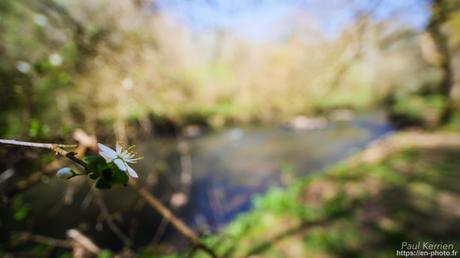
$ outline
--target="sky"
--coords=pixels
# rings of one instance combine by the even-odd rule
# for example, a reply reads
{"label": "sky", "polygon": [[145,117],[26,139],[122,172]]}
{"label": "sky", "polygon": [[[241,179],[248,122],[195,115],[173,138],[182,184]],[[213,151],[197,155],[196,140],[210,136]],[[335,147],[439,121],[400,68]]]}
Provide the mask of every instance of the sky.
{"label": "sky", "polygon": [[201,31],[214,30],[218,28],[225,29],[242,36],[257,39],[270,39],[276,34],[288,30],[303,20],[307,20],[327,37],[333,37],[337,35],[355,19],[357,10],[371,13],[376,20],[389,19],[398,20],[418,29],[423,29],[429,17],[428,0],[307,0],[157,0],[156,5],[159,10],[178,22],[182,23],[194,30]]}

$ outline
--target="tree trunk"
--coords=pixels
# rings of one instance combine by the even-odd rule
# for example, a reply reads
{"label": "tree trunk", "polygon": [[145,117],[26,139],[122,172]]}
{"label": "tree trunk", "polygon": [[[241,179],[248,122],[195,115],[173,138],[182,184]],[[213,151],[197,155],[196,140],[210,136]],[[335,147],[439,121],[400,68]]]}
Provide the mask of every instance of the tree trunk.
{"label": "tree trunk", "polygon": [[440,125],[447,123],[450,119],[452,115],[452,106],[451,93],[453,85],[453,76],[451,54],[448,44],[448,37],[442,31],[442,27],[448,19],[450,14],[456,10],[457,3],[446,0],[431,0],[431,17],[426,29],[431,36],[435,45],[436,49],[439,54],[440,58],[439,66],[442,70],[443,74],[439,87],[439,93],[444,96],[446,102],[439,121]]}

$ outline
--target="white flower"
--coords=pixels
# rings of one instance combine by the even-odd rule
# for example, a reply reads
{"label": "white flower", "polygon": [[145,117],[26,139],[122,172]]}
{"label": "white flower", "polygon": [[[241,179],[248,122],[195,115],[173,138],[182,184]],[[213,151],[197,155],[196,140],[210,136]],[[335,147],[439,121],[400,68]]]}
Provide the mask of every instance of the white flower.
{"label": "white flower", "polygon": [[74,176],[75,173],[73,172],[71,168],[67,167],[62,167],[64,168],[59,169],[56,174],[56,176],[61,178],[68,179],[73,176]]}
{"label": "white flower", "polygon": [[99,150],[99,154],[106,159],[108,163],[113,161],[116,166],[121,170],[127,172],[130,176],[134,178],[138,178],[136,171],[129,166],[128,163],[134,163],[141,158],[135,158],[135,153],[131,152],[129,148],[127,150],[123,150],[121,146],[117,142],[116,147],[116,151],[100,143],[97,144]]}

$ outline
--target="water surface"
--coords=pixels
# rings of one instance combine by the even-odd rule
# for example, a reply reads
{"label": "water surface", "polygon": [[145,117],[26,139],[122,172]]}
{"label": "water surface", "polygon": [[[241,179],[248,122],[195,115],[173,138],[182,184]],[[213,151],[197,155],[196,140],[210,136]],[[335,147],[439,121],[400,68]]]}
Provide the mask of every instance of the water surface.
{"label": "water surface", "polygon": [[[331,122],[326,128],[310,130],[294,130],[280,126],[267,127],[232,128],[187,139],[188,154],[179,154],[176,139],[166,139],[156,138],[139,144],[139,150],[145,158],[137,167],[140,177],[165,204],[171,204],[171,196],[176,196],[176,202],[186,201],[183,206],[173,208],[186,222],[200,232],[217,231],[239,214],[251,209],[251,198],[273,186],[284,186],[295,180],[320,171],[349,156],[370,142],[392,131],[385,119],[383,112],[371,111],[358,115],[349,122]],[[84,180],[61,181],[55,178],[50,178],[25,193],[24,198],[30,209],[30,214],[25,221],[17,222],[11,220],[5,215],[9,211],[2,211],[2,234],[11,232],[28,230],[34,233],[64,239],[66,229],[78,228],[84,232],[103,248],[118,250],[122,247],[122,242],[107,226],[91,190]],[[166,225],[160,216],[137,197],[133,190],[127,187],[118,187],[101,193],[113,220],[133,243],[137,247],[160,241],[182,241],[171,227]]]}

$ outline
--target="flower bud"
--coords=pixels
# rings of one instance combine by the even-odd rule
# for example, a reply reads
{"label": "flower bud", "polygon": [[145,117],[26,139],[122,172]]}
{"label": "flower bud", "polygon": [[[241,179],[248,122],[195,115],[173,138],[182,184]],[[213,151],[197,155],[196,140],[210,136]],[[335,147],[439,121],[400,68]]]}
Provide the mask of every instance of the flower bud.
{"label": "flower bud", "polygon": [[75,174],[72,170],[72,169],[68,167],[64,167],[60,169],[59,169],[56,174],[57,177],[61,178],[68,179]]}

